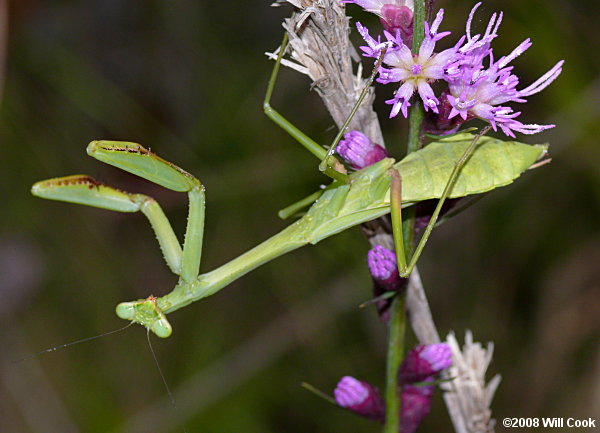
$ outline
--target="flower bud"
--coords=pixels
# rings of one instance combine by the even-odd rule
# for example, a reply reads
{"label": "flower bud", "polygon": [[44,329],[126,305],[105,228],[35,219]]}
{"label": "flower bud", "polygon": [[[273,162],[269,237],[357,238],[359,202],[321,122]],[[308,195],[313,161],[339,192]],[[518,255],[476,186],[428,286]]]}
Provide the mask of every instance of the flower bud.
{"label": "flower bud", "polygon": [[452,365],[452,355],[451,348],[445,343],[422,345],[416,347],[409,352],[399,368],[399,384],[409,384],[426,380]]}
{"label": "flower bud", "polygon": [[[374,281],[373,294],[375,299],[387,292],[401,292],[406,289],[408,279],[399,277],[396,257],[394,252],[380,245],[376,245],[367,253],[367,260],[370,271]],[[376,306],[380,319],[387,324],[389,320],[391,300],[389,297],[385,299],[380,299],[376,302]]]}
{"label": "flower bud", "polygon": [[384,28],[391,33],[394,33],[399,30],[401,37],[405,44],[409,46],[412,44],[413,26],[413,10],[405,5],[400,6],[391,4],[386,4],[381,8],[380,17],[380,21]]}
{"label": "flower bud", "polygon": [[370,272],[374,279],[381,284],[388,285],[397,281],[400,277],[398,273],[396,254],[392,251],[380,245],[377,245],[368,252],[367,259]]}
{"label": "flower bud", "polygon": [[381,146],[372,142],[370,139],[360,132],[355,130],[351,130],[345,134],[343,139],[339,143],[336,148],[336,152],[350,164],[352,168],[359,170],[375,163],[389,156],[386,150]]}
{"label": "flower bud", "polygon": [[432,397],[434,390],[434,386],[419,386],[405,385],[402,392],[401,397],[402,404],[401,406],[400,433],[414,433],[417,429],[423,420],[428,414],[430,410]]}
{"label": "flower bud", "polygon": [[394,34],[399,30],[404,43],[410,46],[412,41],[413,27],[413,22],[414,0],[342,0],[343,3],[354,3],[361,7],[365,10],[380,17],[381,25],[388,31]]}
{"label": "flower bud", "polygon": [[338,383],[334,391],[335,400],[338,405],[356,414],[366,418],[378,421],[383,421],[385,416],[385,404],[378,390],[367,382],[360,381],[350,376],[344,376]]}

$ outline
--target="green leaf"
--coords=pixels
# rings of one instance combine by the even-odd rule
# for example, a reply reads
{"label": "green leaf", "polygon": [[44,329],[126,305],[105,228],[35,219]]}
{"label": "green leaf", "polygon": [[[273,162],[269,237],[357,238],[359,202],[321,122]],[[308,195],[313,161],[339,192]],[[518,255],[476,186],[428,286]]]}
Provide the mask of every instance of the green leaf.
{"label": "green leaf", "polygon": [[[327,190],[313,205],[305,216],[308,242],[316,243],[323,239],[353,226],[389,213],[390,196],[389,192],[390,176],[389,171],[393,163],[393,159],[386,159],[351,175],[351,183]],[[464,166],[450,194],[452,198],[487,192],[511,183],[547,152],[547,145],[530,145],[513,141],[504,141],[490,137],[481,137],[473,154]],[[474,134],[464,133],[442,139],[432,143],[420,150],[412,153],[393,166],[400,171],[402,179],[402,194],[403,208],[417,202],[440,197],[457,162],[474,138]]]}
{"label": "green leaf", "polygon": [[[505,141],[485,136],[480,139],[472,156],[463,168],[450,194],[451,198],[461,197],[472,194],[483,193],[511,183],[547,152],[548,144],[530,145],[514,141]],[[409,155],[395,165],[402,177],[402,193],[404,202],[416,202],[440,197],[455,164],[473,139],[473,134],[460,134],[431,143],[424,148]]]}

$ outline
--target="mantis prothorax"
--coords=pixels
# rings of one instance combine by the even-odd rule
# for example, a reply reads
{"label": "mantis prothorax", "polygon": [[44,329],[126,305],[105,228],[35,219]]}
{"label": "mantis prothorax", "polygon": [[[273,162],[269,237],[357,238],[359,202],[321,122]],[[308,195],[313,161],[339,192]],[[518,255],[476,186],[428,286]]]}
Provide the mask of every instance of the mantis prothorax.
{"label": "mantis prothorax", "polygon": [[[285,46],[285,38],[271,77],[264,103],[265,113],[325,164],[321,170],[335,179],[330,186],[293,209],[313,204],[304,216],[283,230],[247,252],[212,271],[199,275],[204,224],[205,198],[203,185],[194,176],[135,143],[110,141],[92,141],[87,148],[88,155],[174,191],[187,192],[189,197],[189,213],[183,249],[167,218],[156,201],[149,196],[124,192],[103,184],[86,175],[77,175],[45,180],[32,185],[32,193],[39,197],[87,205],[122,212],[141,212],[149,219],[168,267],[180,278],[174,289],[167,295],[122,303],[116,307],[118,317],[141,324],[160,337],[168,337],[173,331],[165,315],[200,299],[210,296],[253,269],[281,255],[305,245],[312,244],[346,229],[389,213],[391,208],[395,239],[402,276],[408,276],[418,259],[436,220],[438,208],[408,264],[402,248],[400,209],[424,200],[439,198],[439,208],[446,198],[482,193],[510,183],[531,166],[546,152],[547,145],[530,145],[464,133],[440,139],[415,152],[398,162],[388,158],[347,176],[335,170],[337,164],[329,152],[297,129],[270,106],[270,100]],[[342,129],[331,146],[337,145]],[[359,97],[353,113],[361,102]]]}

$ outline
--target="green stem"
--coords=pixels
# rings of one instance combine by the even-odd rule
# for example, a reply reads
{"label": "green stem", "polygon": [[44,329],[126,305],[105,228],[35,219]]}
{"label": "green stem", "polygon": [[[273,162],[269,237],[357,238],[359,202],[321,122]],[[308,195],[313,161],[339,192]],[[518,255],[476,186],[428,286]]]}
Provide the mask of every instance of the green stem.
{"label": "green stem", "polygon": [[384,433],[398,433],[399,429],[400,421],[401,401],[399,397],[398,378],[398,370],[403,358],[403,353],[406,319],[405,309],[406,299],[406,294],[405,292],[396,296],[392,303],[389,330],[387,360],[386,383],[385,399],[386,401],[386,417]]}
{"label": "green stem", "polygon": [[[409,128],[407,146],[407,155],[418,150],[421,146],[422,138],[422,126],[424,118],[424,110],[421,100],[417,97],[410,111],[409,118]],[[413,33],[412,50],[416,55],[424,38],[424,25],[426,13],[424,0],[418,0],[414,2],[414,16]],[[405,213],[405,218],[403,222],[403,233],[405,244],[405,248],[409,261],[412,254],[414,242],[415,207],[410,207]]]}
{"label": "green stem", "polygon": [[[424,110],[420,99],[416,98],[416,101],[410,110],[409,121],[409,130],[407,148],[407,155],[419,149],[421,140],[422,130],[421,132],[424,115]],[[424,0],[416,0],[414,3],[414,18],[413,29],[412,52],[417,54],[424,38],[424,25],[426,12]]]}
{"label": "green stem", "polygon": [[413,53],[417,53],[424,38],[424,23],[426,18],[425,1],[423,0],[415,0],[414,3],[413,32],[412,49]]}
{"label": "green stem", "polygon": [[407,146],[407,154],[411,153],[419,149],[421,143],[422,135],[422,129],[421,129],[424,117],[424,111],[422,103],[420,99],[417,99],[414,103],[413,107],[410,109],[409,120],[409,130]]}
{"label": "green stem", "polygon": [[[398,372],[404,353],[404,339],[406,324],[406,292],[397,295],[391,306],[391,316],[389,326],[388,351],[387,358],[385,399],[386,403],[386,417],[383,433],[398,433],[400,425],[401,401],[398,385]],[[424,117],[424,111],[421,101],[417,100],[411,108],[409,118],[409,129],[407,147],[407,155],[419,149],[421,144],[422,134],[422,125]],[[416,54],[424,38],[425,6],[425,0],[414,0],[414,16],[412,50]],[[405,252],[409,259],[412,255],[414,243],[415,207],[411,206],[404,214],[405,218],[402,225]]]}

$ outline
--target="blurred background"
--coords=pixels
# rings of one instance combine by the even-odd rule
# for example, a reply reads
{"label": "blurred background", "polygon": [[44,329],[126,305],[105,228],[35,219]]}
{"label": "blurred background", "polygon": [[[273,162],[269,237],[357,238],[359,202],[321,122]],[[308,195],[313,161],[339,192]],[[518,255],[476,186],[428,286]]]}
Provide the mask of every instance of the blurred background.
{"label": "blurred background", "polygon": [[[365,258],[368,245],[357,228],[312,247],[304,248],[258,269],[216,295],[170,315],[175,332],[168,340],[151,340],[177,405],[171,404],[141,327],[20,361],[37,352],[124,326],[113,312],[118,302],[169,292],[176,281],[163,262],[150,227],[142,215],[123,214],[32,198],[28,188],[39,179],[83,172],[126,190],[147,193],[159,200],[179,234],[184,232],[187,196],[167,191],[86,157],[85,146],[93,139],[135,140],[200,177],[207,189],[207,217],[202,270],[211,270],[288,225],[275,212],[311,192],[323,181],[311,156],[262,114],[261,103],[272,65],[262,53],[276,49],[282,36],[281,21],[291,13],[290,7],[271,8],[268,1],[147,0],[143,2],[107,0],[2,0],[0,74],[3,85],[0,112],[0,418],[1,432],[106,433],[215,432],[376,432],[380,428],[337,409],[299,387],[304,380],[329,393],[342,375],[352,375],[382,387],[384,378],[386,332],[373,310],[356,308],[372,294]],[[495,9],[506,13],[494,51],[505,54],[528,36],[535,45],[514,63],[524,84],[534,81],[560,59],[567,61],[561,78],[523,107],[523,121],[558,124],[555,129],[522,141],[551,143],[552,164],[525,174],[516,184],[489,194],[474,207],[436,230],[419,266],[438,328],[443,335],[454,329],[461,342],[468,328],[478,341],[495,343],[495,355],[489,373],[504,376],[493,405],[495,417],[588,417],[600,414],[600,68],[597,2],[557,0],[488,0],[478,14],[481,27]],[[284,70],[275,92],[273,105],[316,140],[327,144],[335,134],[331,121],[305,76]],[[472,2],[440,2],[447,14],[442,28],[459,37]],[[379,105],[388,148],[400,157],[407,126],[402,120],[387,120],[387,108]],[[450,422],[439,394],[421,432],[450,431]],[[364,21],[372,19],[351,5],[348,13]],[[380,102],[389,97],[388,89],[378,89]]]}

